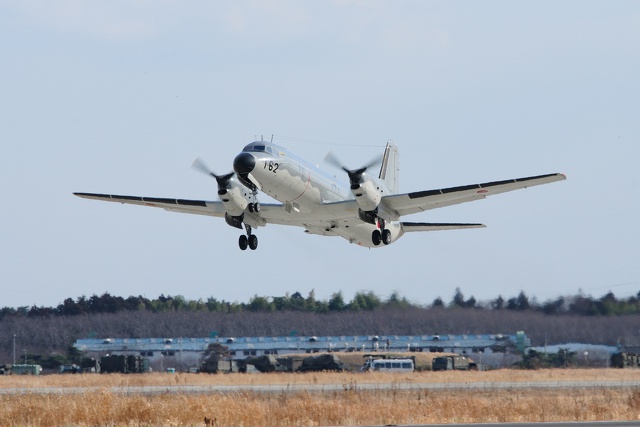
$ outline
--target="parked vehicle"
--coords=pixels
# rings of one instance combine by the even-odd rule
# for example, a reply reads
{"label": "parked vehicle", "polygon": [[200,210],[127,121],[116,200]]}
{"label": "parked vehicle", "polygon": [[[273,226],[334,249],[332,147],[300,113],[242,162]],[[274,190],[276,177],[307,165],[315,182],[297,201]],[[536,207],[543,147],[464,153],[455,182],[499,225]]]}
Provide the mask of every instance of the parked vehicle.
{"label": "parked vehicle", "polygon": [[140,356],[126,355],[110,355],[108,356],[102,356],[100,360],[100,373],[140,373],[149,372],[149,360]]}
{"label": "parked vehicle", "polygon": [[443,356],[433,359],[432,366],[432,371],[453,370],[477,370],[477,364],[467,357],[458,355],[459,356]]}
{"label": "parked vehicle", "polygon": [[610,355],[610,366],[614,368],[640,368],[640,355],[635,353],[624,352],[621,352]]}
{"label": "parked vehicle", "polygon": [[40,365],[32,364],[13,364],[11,370],[11,375],[40,375],[42,368]]}
{"label": "parked vehicle", "polygon": [[385,372],[413,372],[415,369],[414,361],[408,358],[406,359],[377,359],[369,358],[365,363],[362,369],[364,371],[369,371],[369,370]]}

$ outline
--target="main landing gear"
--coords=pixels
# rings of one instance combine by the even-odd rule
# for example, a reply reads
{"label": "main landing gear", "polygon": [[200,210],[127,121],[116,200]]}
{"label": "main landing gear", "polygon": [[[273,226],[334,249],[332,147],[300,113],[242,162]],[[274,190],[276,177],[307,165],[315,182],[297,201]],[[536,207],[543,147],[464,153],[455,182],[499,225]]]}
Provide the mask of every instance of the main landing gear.
{"label": "main landing gear", "polygon": [[376,247],[382,243],[385,245],[389,245],[392,239],[390,230],[385,228],[385,223],[384,219],[379,219],[378,222],[379,229],[374,230],[372,233],[372,242]]}
{"label": "main landing gear", "polygon": [[252,234],[252,230],[251,226],[245,223],[245,227],[247,234],[245,235],[241,235],[239,239],[239,248],[244,251],[248,247],[252,250],[256,250],[258,246],[258,240],[257,236]]}
{"label": "main landing gear", "polygon": [[249,203],[247,207],[247,208],[252,214],[253,212],[258,213],[260,210],[260,203],[256,201],[255,203]]}

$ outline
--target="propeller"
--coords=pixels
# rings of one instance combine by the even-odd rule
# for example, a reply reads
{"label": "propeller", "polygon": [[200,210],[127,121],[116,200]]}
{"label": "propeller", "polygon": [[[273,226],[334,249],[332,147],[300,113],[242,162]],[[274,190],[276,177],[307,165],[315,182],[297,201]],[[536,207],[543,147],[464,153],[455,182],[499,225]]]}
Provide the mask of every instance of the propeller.
{"label": "propeller", "polygon": [[230,181],[234,174],[234,172],[222,175],[218,175],[213,172],[205,163],[199,156],[193,161],[192,167],[200,172],[211,176],[216,179],[218,186],[219,190],[227,189]]}
{"label": "propeller", "polygon": [[383,156],[378,156],[373,159],[365,165],[360,168],[356,169],[349,169],[345,166],[342,163],[331,151],[325,156],[324,161],[334,166],[343,170],[348,174],[352,190],[353,189],[357,189],[361,183],[362,179],[362,176],[367,169],[377,164],[380,164],[383,160]]}

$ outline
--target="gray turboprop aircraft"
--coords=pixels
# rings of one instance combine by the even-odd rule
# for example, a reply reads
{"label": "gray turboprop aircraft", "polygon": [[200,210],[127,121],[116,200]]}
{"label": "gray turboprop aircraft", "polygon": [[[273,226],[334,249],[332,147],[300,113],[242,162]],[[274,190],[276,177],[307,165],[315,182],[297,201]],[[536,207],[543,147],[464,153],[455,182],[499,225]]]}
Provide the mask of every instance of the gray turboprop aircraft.
{"label": "gray turboprop aircraft", "polygon": [[[557,173],[471,185],[399,194],[399,152],[396,145],[387,143],[383,156],[360,168],[349,169],[341,164],[330,152],[325,159],[329,163],[342,169],[348,178],[348,184],[339,181],[333,176],[295,156],[283,148],[270,142],[258,141],[249,144],[236,157],[233,164],[234,172],[216,176],[200,159],[196,159],[193,166],[217,180],[219,201],[194,200],[83,193],[73,193],[83,198],[163,208],[168,211],[223,217],[229,225],[246,231],[239,238],[239,249],[257,249],[258,240],[252,229],[271,224],[287,225],[303,227],[307,233],[328,236],[340,236],[352,243],[371,248],[389,245],[408,232],[477,228],[486,227],[482,224],[410,222],[399,221],[402,216],[486,198],[491,195],[567,179],[565,175]],[[258,203],[257,196],[260,190],[282,203]],[[379,173],[371,174],[369,169],[381,162]]]}

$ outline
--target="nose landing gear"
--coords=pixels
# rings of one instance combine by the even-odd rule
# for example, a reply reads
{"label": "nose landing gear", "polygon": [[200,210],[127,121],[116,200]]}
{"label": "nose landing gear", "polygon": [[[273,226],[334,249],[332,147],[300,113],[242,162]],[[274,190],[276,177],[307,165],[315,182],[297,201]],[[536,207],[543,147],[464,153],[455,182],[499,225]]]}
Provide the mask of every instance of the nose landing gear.
{"label": "nose landing gear", "polygon": [[249,212],[253,213],[254,212],[258,213],[260,210],[260,203],[256,201],[255,203],[250,203],[248,204],[248,208]]}
{"label": "nose landing gear", "polygon": [[[252,227],[248,224],[244,222],[244,226],[246,231],[246,235],[241,235],[239,238],[239,248],[244,251],[248,248],[252,250],[256,250],[258,246],[258,237],[252,234]],[[249,202],[247,208],[250,213],[259,213],[261,208],[260,204],[257,199],[257,189],[253,187],[251,197],[249,198]]]}

